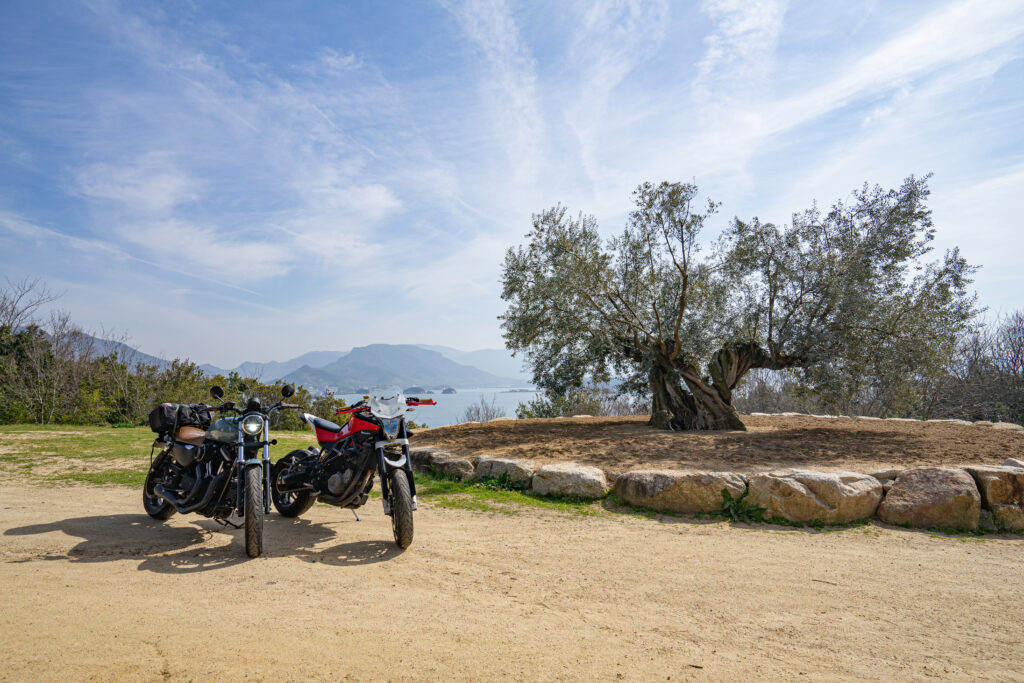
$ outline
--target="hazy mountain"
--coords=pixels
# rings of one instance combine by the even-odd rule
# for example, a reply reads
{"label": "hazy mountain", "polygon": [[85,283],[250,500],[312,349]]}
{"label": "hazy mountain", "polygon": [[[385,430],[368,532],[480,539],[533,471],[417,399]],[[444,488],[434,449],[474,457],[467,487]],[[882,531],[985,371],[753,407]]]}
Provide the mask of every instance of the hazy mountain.
{"label": "hazy mountain", "polygon": [[171,365],[171,361],[165,360],[142,352],[124,343],[87,335],[91,337],[93,344],[93,354],[98,357],[105,356],[116,352],[122,361],[136,365],[155,365],[161,370]]}
{"label": "hazy mountain", "polygon": [[438,352],[413,345],[373,344],[355,349],[333,362],[320,368],[304,366],[285,376],[285,380],[317,390],[329,388],[338,391],[356,390],[383,384],[395,384],[403,387],[417,385],[433,388],[452,386],[465,388],[480,387],[525,387],[523,380],[513,377],[504,377],[467,365],[456,362]]}
{"label": "hazy mountain", "polygon": [[230,372],[235,372],[244,377],[252,377],[267,383],[271,383],[305,366],[312,368],[318,368],[333,362],[348,353],[347,351],[312,351],[286,361],[252,362],[248,360],[229,370],[208,364],[198,366],[209,375],[221,374],[226,375]]}
{"label": "hazy mountain", "polygon": [[312,368],[320,368],[336,361],[348,353],[341,351],[312,351],[283,362],[272,361],[263,363],[253,362],[243,362],[233,370],[244,376],[257,378],[265,382],[270,382],[282,378],[304,366]]}
{"label": "hazy mountain", "polygon": [[513,357],[510,351],[503,349],[485,349],[474,351],[464,351],[445,346],[423,345],[417,345],[422,348],[439,352],[447,358],[461,364],[476,367],[498,376],[519,378],[527,381],[530,377],[530,373],[522,367],[522,360]]}
{"label": "hazy mountain", "polygon": [[[307,364],[287,374],[283,380],[296,386],[303,386],[312,393],[317,394],[329,390],[338,392],[353,387],[341,387],[333,376],[318,368],[312,368]],[[366,387],[354,387],[354,389],[361,389]]]}
{"label": "hazy mountain", "polygon": [[[496,349],[467,352],[448,347],[413,345],[372,344],[347,351],[313,351],[284,362],[272,361],[264,363],[244,362],[232,369],[245,377],[255,377],[264,382],[283,380],[317,392],[329,389],[341,392],[355,391],[383,384],[394,384],[404,387],[416,385],[434,389],[450,386],[461,388],[494,387],[528,387],[528,380],[508,352]],[[122,358],[138,364],[154,365],[163,370],[171,362],[144,353],[125,344],[93,337],[94,348],[97,355],[105,355],[116,351]],[[232,371],[208,364],[198,366],[209,375],[226,374]]]}
{"label": "hazy mountain", "polygon": [[230,371],[218,367],[210,364],[203,364],[198,366],[203,372],[210,376],[221,375],[227,375]]}

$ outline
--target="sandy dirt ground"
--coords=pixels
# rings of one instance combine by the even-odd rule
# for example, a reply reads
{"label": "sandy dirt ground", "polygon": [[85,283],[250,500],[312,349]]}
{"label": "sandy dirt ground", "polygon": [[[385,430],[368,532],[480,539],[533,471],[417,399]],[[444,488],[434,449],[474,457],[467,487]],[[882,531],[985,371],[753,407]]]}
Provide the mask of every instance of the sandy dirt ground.
{"label": "sandy dirt ground", "polygon": [[387,520],[373,503],[358,524],[349,512],[317,505],[300,521],[268,516],[265,558],[246,559],[239,535],[196,516],[177,516],[162,524],[142,515],[138,492],[124,488],[38,488],[0,484],[0,680],[47,680],[683,680],[828,678],[1024,680],[1024,539],[956,538],[875,526],[830,533],[755,529],[726,524],[616,516],[589,517],[531,509],[512,515],[425,507],[418,512],[414,546],[401,553],[393,546]]}
{"label": "sandy dirt ground", "polygon": [[538,464],[573,460],[600,467],[611,475],[642,467],[675,469],[753,472],[782,467],[868,472],[876,469],[925,465],[1000,464],[1007,458],[1024,456],[1024,433],[979,426],[933,422],[774,416],[742,416],[748,431],[704,432],[667,432],[646,426],[647,417],[607,418],[570,418],[535,420],[504,420],[448,426],[420,432],[413,438],[416,446],[440,446],[462,457],[487,454],[533,461]]}

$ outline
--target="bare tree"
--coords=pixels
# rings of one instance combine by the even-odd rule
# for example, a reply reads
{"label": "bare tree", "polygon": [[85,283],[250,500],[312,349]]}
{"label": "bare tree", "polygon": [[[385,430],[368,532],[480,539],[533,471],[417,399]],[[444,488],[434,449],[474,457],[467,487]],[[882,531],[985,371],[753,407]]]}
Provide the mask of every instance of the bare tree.
{"label": "bare tree", "polygon": [[155,387],[158,368],[141,362],[139,352],[128,344],[130,338],[127,334],[104,330],[101,335],[111,350],[103,356],[102,362],[108,397],[112,400],[117,417],[110,416],[112,420],[134,423],[142,420],[155,400]]}
{"label": "bare tree", "polygon": [[496,396],[493,394],[489,402],[485,396],[481,396],[478,402],[467,407],[462,416],[459,422],[486,422],[496,418],[505,416],[505,410],[498,405]]}
{"label": "bare tree", "polygon": [[29,410],[37,423],[48,424],[57,416],[71,412],[78,405],[80,388],[85,375],[92,370],[89,366],[93,356],[93,337],[71,322],[70,314],[64,311],[52,312],[46,326],[34,334],[26,347],[22,358],[5,369],[5,380],[9,389]]}
{"label": "bare tree", "polygon": [[6,327],[12,330],[18,330],[29,323],[38,309],[42,306],[58,299],[61,294],[51,292],[39,278],[31,278],[27,277],[16,283],[7,278],[7,288],[0,290],[0,327]]}

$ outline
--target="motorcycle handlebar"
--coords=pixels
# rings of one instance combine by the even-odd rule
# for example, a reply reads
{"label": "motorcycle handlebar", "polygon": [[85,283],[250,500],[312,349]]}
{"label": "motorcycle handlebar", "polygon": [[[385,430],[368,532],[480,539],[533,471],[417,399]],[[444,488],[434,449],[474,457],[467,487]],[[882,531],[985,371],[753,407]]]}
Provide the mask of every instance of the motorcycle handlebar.
{"label": "motorcycle handlebar", "polygon": [[274,404],[273,404],[267,408],[266,412],[268,413],[271,411],[281,409],[298,409],[302,407],[297,404],[291,404],[280,401]]}
{"label": "motorcycle handlebar", "polygon": [[350,407],[336,410],[336,415],[341,415],[353,413],[362,410],[366,408],[365,406],[356,406],[354,407]]}

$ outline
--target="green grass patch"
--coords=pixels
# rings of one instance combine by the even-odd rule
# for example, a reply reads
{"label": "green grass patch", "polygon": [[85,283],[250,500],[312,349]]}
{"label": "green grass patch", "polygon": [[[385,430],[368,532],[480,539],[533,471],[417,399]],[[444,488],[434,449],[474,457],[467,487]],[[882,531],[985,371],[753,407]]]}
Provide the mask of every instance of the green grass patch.
{"label": "green grass patch", "polygon": [[[147,427],[72,426],[68,425],[1,425],[0,430],[0,468],[12,468],[31,479],[72,481],[90,484],[121,484],[127,486],[141,486],[148,468],[151,449],[156,435]],[[312,433],[307,431],[278,431],[270,434],[278,443],[270,449],[271,460],[276,460],[294,449],[305,448],[315,443]],[[32,471],[36,465],[62,465],[65,461],[69,465],[88,463],[88,471],[76,473],[75,477],[62,474],[38,476]],[[109,461],[104,471],[102,461]],[[132,462],[132,466],[125,466],[124,461]],[[134,472],[136,476],[128,476],[127,472]]]}
{"label": "green grass patch", "polygon": [[431,471],[421,471],[416,474],[417,497],[420,501],[444,508],[513,514],[524,508],[536,508],[589,516],[608,515],[609,511],[604,508],[601,500],[596,500],[567,497],[547,497],[516,490],[497,488],[481,482],[460,482]]}
{"label": "green grass patch", "polygon": [[89,472],[74,471],[55,474],[48,478],[53,481],[64,482],[73,482],[97,485],[116,485],[136,487],[142,487],[147,474],[146,470],[120,469],[108,469]]}

